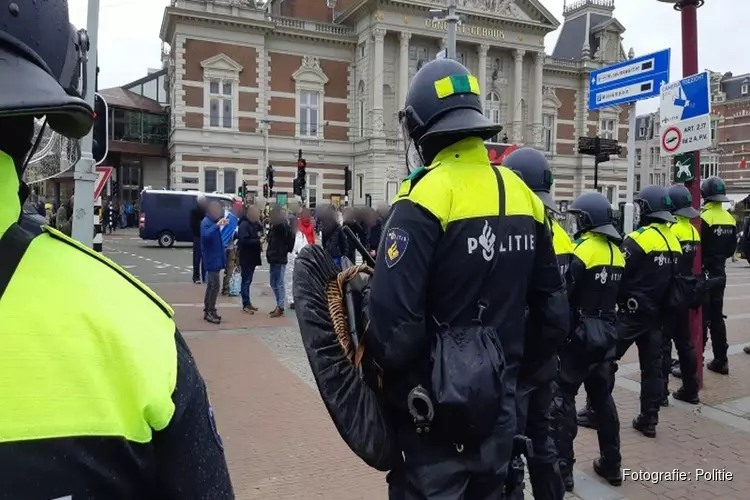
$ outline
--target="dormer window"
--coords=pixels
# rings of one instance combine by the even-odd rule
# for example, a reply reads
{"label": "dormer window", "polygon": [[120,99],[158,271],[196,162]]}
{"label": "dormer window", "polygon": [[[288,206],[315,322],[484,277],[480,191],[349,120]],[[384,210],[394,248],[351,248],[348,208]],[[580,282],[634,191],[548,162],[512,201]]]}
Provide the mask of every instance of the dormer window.
{"label": "dormer window", "polygon": [[743,83],[742,87],[741,92],[743,96],[748,95],[749,92],[750,94],[750,85],[747,83]]}

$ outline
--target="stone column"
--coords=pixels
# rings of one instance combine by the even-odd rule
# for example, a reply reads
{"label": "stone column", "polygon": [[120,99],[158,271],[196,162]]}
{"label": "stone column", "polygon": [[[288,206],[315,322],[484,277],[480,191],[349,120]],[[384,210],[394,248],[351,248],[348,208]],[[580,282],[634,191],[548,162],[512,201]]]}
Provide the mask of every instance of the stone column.
{"label": "stone column", "polygon": [[399,110],[403,109],[405,105],[405,101],[409,83],[409,42],[411,37],[411,33],[405,32],[401,32],[400,35],[399,70],[399,75],[398,79],[399,83]]}
{"label": "stone column", "polygon": [[522,96],[523,88],[523,59],[525,54],[525,50],[517,49],[514,54],[515,63],[514,74],[514,83],[512,109],[513,116],[512,129],[513,127],[512,141],[519,144],[523,139],[522,127],[523,113]]}
{"label": "stone column", "polygon": [[478,66],[477,77],[479,84],[481,95],[482,104],[483,106],[488,92],[487,85],[487,55],[490,45],[482,44],[477,47],[478,61]]}
{"label": "stone column", "polygon": [[542,147],[543,106],[543,74],[545,53],[542,51],[535,53],[535,64],[534,68],[535,72],[534,83],[534,95],[533,120],[532,124],[533,130],[533,138],[534,146],[538,148]]}
{"label": "stone column", "polygon": [[373,31],[373,37],[375,41],[373,87],[373,134],[379,136],[383,136],[383,89],[384,67],[384,38],[387,30],[378,28]]}

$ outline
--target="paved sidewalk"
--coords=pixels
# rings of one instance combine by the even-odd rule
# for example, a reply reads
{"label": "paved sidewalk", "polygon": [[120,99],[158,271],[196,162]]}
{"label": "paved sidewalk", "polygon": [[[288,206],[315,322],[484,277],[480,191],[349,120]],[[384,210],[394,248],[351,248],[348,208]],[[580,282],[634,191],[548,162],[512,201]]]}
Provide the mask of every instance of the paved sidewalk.
{"label": "paved sidewalk", "polygon": [[[220,328],[234,328],[229,331],[208,328],[201,320],[201,309],[190,305],[202,302],[202,287],[189,284],[154,287],[176,306],[177,316],[205,378],[225,443],[238,499],[284,500],[289,499],[364,500],[387,499],[384,475],[365,466],[346,446],[337,433],[317,393],[291,310],[284,319],[272,320],[265,315],[246,317],[239,310],[236,299],[220,298],[220,309],[226,321]],[[627,477],[621,488],[610,487],[594,475],[590,462],[599,455],[595,431],[580,429],[576,444],[577,462],[576,495],[580,500],[655,499],[688,500],[719,499],[750,499],[750,448],[745,445],[750,437],[750,356],[741,353],[742,344],[750,337],[746,323],[750,316],[742,306],[745,294],[750,296],[750,269],[746,265],[732,267],[726,301],[730,344],[730,374],[727,378],[706,372],[702,398],[706,404],[696,407],[676,402],[662,410],[656,439],[647,439],[630,427],[638,408],[639,374],[634,349],[623,361],[614,394],[621,420],[623,468],[650,473],[678,470],[688,475],[690,481],[652,481]],[[710,480],[696,476],[697,469],[732,472],[733,480]],[[259,307],[273,301],[265,284],[256,290]]]}

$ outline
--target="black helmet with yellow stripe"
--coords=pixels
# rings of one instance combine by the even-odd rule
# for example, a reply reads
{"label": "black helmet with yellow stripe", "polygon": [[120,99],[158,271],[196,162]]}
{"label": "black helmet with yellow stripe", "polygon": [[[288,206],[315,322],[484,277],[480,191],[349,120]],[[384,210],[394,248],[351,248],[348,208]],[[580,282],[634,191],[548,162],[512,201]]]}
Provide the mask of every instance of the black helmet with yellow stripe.
{"label": "black helmet with yellow stripe", "polygon": [[449,59],[438,59],[425,64],[416,74],[412,80],[406,97],[404,109],[398,113],[407,148],[407,162],[410,147],[420,155],[422,161],[429,160],[424,154],[425,148],[435,150],[430,144],[441,144],[439,150],[466,137],[479,137],[487,140],[502,131],[503,127],[490,121],[483,115],[482,96],[478,80],[459,62]]}

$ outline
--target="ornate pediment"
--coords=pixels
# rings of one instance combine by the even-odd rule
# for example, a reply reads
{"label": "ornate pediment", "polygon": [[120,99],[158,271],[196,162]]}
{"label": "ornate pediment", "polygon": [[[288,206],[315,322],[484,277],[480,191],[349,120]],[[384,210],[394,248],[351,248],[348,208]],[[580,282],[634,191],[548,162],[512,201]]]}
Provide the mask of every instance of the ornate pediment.
{"label": "ornate pediment", "polygon": [[293,73],[292,78],[298,83],[304,83],[316,85],[325,85],[329,80],[322,70],[320,66],[319,58],[312,56],[303,56],[300,68]]}
{"label": "ornate pediment", "polygon": [[200,62],[201,66],[204,70],[208,70],[239,73],[243,70],[243,66],[242,66],[226,55],[221,53]]}

